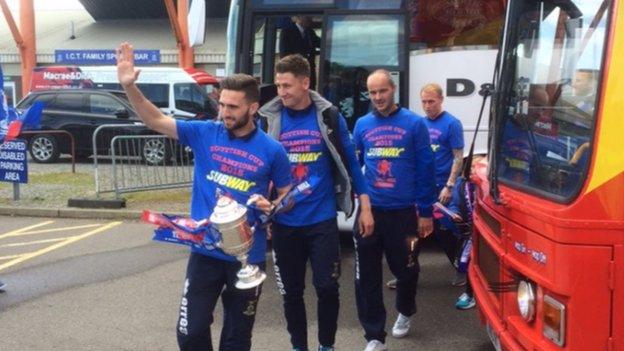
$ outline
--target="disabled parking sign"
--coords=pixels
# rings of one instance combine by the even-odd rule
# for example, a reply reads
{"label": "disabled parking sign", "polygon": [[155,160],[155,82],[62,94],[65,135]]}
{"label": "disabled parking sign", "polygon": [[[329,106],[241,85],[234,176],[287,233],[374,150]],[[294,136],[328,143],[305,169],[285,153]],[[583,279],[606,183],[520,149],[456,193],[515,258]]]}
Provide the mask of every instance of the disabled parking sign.
{"label": "disabled parking sign", "polygon": [[19,139],[3,142],[0,146],[0,181],[16,183],[27,183],[28,179],[27,164],[27,158],[26,154],[27,144],[25,140]]}

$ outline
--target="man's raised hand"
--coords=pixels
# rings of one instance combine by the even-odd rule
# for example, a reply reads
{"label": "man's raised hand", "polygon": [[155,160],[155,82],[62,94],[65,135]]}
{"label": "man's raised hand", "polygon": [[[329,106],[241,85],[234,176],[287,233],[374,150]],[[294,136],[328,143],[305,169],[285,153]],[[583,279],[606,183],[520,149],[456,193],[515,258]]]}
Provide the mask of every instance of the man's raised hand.
{"label": "man's raised hand", "polygon": [[128,42],[124,42],[116,49],[117,65],[117,69],[118,79],[120,83],[124,88],[131,85],[135,83],[138,78],[140,70],[134,68],[134,51],[132,46]]}

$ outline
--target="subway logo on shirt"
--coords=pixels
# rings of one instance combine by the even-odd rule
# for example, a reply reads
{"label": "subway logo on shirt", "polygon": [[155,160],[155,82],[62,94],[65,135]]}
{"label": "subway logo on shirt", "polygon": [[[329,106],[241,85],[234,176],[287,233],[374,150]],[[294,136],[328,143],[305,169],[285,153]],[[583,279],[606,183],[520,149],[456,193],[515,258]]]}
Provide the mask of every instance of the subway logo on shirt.
{"label": "subway logo on shirt", "polygon": [[289,153],[288,156],[290,162],[293,163],[307,163],[316,162],[322,154],[322,152],[315,152],[313,153]]}
{"label": "subway logo on shirt", "polygon": [[257,184],[255,182],[249,181],[244,179],[229,175],[213,170],[207,175],[207,179],[216,183],[222,186],[235,190],[244,192],[248,192],[250,188]]}
{"label": "subway logo on shirt", "polygon": [[405,150],[405,148],[389,147],[378,147],[374,148],[371,148],[367,151],[366,156],[369,157],[384,157],[395,158],[400,157],[400,156]]}

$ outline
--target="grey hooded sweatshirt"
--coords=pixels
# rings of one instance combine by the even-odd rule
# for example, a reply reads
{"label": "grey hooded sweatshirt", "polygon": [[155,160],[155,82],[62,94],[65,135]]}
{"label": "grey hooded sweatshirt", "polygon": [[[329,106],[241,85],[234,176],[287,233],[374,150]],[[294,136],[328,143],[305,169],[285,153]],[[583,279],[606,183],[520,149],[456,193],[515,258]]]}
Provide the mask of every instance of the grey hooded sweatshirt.
{"label": "grey hooded sweatshirt", "polygon": [[[349,217],[353,214],[354,206],[352,191],[351,178],[348,170],[347,159],[344,153],[342,145],[338,145],[340,141],[339,131],[334,129],[338,128],[338,111],[332,104],[315,91],[310,90],[310,97],[316,108],[317,114],[317,120],[320,132],[325,142],[333,160],[333,175],[337,207]],[[267,121],[267,133],[278,141],[281,131],[281,112],[284,107],[281,100],[278,96],[265,104],[257,113]],[[336,127],[332,128],[328,123],[334,117]],[[331,116],[332,112],[335,116]]]}

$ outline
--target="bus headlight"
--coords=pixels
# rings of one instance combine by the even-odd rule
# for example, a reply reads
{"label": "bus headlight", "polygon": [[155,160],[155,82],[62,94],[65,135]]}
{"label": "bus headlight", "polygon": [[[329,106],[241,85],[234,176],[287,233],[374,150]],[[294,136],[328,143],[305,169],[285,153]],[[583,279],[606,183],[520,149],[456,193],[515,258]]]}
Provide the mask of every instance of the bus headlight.
{"label": "bus headlight", "polygon": [[565,321],[566,317],[565,310],[565,305],[548,295],[544,295],[543,304],[543,335],[554,343],[559,346],[563,346],[565,342]]}
{"label": "bus headlight", "polygon": [[533,285],[527,281],[521,280],[518,285],[517,294],[517,298],[518,308],[522,317],[526,322],[530,322],[534,319],[535,313],[535,289]]}

